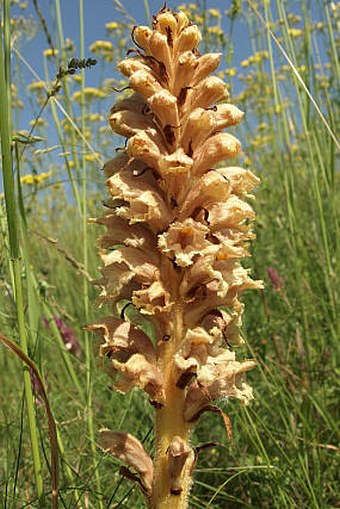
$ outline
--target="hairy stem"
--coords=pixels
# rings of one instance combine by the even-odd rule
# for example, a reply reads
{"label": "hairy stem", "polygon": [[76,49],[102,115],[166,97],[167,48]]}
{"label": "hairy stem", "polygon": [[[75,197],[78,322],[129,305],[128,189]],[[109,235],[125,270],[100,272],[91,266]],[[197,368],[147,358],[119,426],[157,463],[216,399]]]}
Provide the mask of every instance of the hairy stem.
{"label": "hairy stem", "polygon": [[182,388],[177,388],[174,374],[173,357],[178,349],[180,340],[183,336],[183,312],[180,306],[174,311],[173,324],[174,335],[171,341],[162,345],[159,362],[161,371],[164,373],[164,386],[166,398],[166,404],[163,408],[156,410],[155,433],[155,441],[156,451],[154,463],[155,465],[155,473],[153,495],[151,502],[151,509],[183,509],[187,507],[189,491],[192,483],[191,478],[191,467],[192,463],[187,461],[181,476],[181,492],[176,494],[172,493],[172,481],[168,466],[168,448],[174,437],[180,437],[185,443],[189,443],[190,426],[184,419],[184,410],[185,393]]}

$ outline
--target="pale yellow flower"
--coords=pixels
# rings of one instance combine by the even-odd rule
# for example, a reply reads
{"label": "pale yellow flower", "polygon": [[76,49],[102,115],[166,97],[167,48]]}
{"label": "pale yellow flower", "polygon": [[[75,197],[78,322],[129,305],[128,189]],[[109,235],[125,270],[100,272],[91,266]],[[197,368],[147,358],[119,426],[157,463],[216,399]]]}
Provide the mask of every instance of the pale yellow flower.
{"label": "pale yellow flower", "polygon": [[99,157],[99,153],[89,153],[84,155],[84,159],[89,162],[97,161]]}
{"label": "pale yellow flower", "polygon": [[213,17],[219,18],[221,17],[221,13],[218,9],[212,8],[208,10],[208,13]]}
{"label": "pale yellow flower", "polygon": [[[90,101],[96,99],[102,99],[106,97],[106,95],[102,90],[92,87],[86,87],[84,90],[84,97],[86,101]],[[79,102],[81,101],[81,97],[82,97],[81,91],[78,91],[73,94],[72,99],[73,100]]]}
{"label": "pale yellow flower", "polygon": [[220,28],[222,27],[216,26],[212,26],[207,28],[207,32],[210,34],[219,35],[223,35],[224,33],[224,31]]}
{"label": "pale yellow flower", "polygon": [[54,49],[54,50],[51,48],[49,48],[43,51],[44,56],[48,57],[52,57],[57,56],[59,52],[58,49]]}
{"label": "pale yellow flower", "polygon": [[39,127],[39,126],[41,127],[46,126],[46,121],[42,118],[40,117],[36,120],[31,120],[30,123],[31,126],[35,125],[35,126]]}
{"label": "pale yellow flower", "polygon": [[106,23],[105,26],[108,31],[113,31],[120,27],[120,24],[117,22],[113,21],[113,22]]}
{"label": "pale yellow flower", "polygon": [[41,91],[46,89],[46,83],[43,81],[35,81],[37,82],[33,82],[27,86],[28,90],[35,91]]}
{"label": "pale yellow flower", "polygon": [[91,51],[94,53],[98,53],[103,51],[107,52],[108,51],[112,51],[113,49],[113,45],[111,41],[97,40],[89,47],[90,51]]}
{"label": "pale yellow flower", "polygon": [[50,178],[52,174],[52,172],[43,172],[40,174],[30,174],[20,177],[20,180],[21,184],[32,185],[38,185],[45,181],[45,180]]}
{"label": "pale yellow flower", "polygon": [[288,31],[288,35],[292,36],[293,37],[301,37],[303,34],[303,30],[301,29],[293,28],[289,28]]}

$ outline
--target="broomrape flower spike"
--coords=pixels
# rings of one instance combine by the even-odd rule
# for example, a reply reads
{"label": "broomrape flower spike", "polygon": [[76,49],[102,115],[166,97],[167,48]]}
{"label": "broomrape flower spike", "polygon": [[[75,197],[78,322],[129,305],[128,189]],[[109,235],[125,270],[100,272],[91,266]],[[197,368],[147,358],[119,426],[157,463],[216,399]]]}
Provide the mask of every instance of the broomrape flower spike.
{"label": "broomrape flower spike", "polygon": [[[190,433],[202,413],[219,410],[213,402],[222,398],[234,397],[246,404],[252,397],[252,390],[244,381],[244,374],[255,366],[253,360],[236,360],[234,347],[242,343],[240,330],[243,308],[239,295],[247,289],[262,288],[262,282],[252,280],[240,262],[247,254],[247,244],[253,237],[251,223],[255,214],[246,200],[260,180],[250,171],[234,166],[216,167],[222,160],[235,158],[242,151],[239,141],[224,129],[239,123],[244,113],[228,102],[227,86],[220,78],[211,75],[219,65],[221,53],[200,54],[197,49],[201,39],[200,31],[183,12],[172,12],[164,6],[154,18],[152,29],[140,25],[133,29],[132,38],[137,47],[132,56],[120,62],[117,68],[128,78],[133,94],[112,106],[110,121],[113,131],[127,138],[126,147],[104,166],[110,198],[107,204],[110,213],[92,221],[107,226],[107,232],[100,240],[103,278],[96,282],[101,288],[99,304],[108,303],[111,315],[87,327],[102,336],[100,355],[107,358],[108,369],[116,389],[124,393],[138,386],[148,395],[155,412],[155,456],[152,460],[138,439],[127,433],[102,430],[102,447],[128,464],[137,474],[124,470],[130,479],[137,479],[151,509],[187,508],[196,454],[190,444]],[[134,308],[147,317],[155,332],[156,342],[127,318]]]}

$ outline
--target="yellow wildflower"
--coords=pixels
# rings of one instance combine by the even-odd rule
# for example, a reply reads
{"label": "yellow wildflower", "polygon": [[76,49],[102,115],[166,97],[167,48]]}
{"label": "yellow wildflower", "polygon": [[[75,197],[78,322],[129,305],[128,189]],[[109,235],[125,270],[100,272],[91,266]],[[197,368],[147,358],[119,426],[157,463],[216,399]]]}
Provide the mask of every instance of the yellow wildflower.
{"label": "yellow wildflower", "polygon": [[37,176],[38,178],[38,182],[42,182],[42,181],[47,179],[51,177],[52,176],[52,172],[51,171],[49,172],[43,172],[39,175]]}
{"label": "yellow wildflower", "polygon": [[194,21],[199,24],[203,24],[204,23],[204,19],[203,16],[198,15],[194,15],[193,18]]}
{"label": "yellow wildflower", "polygon": [[251,144],[254,148],[263,146],[270,142],[272,140],[272,136],[270,135],[257,135],[251,140]]}
{"label": "yellow wildflower", "polygon": [[[186,4],[182,4],[178,6],[178,10],[182,12],[187,16],[189,16],[191,14],[190,10]],[[192,6],[195,6],[195,10],[197,8],[195,4],[192,4]],[[194,8],[191,9],[194,10]]]}
{"label": "yellow wildflower", "polygon": [[111,51],[113,50],[113,46],[112,42],[108,41],[101,40],[97,40],[89,47],[90,51],[94,52],[92,53],[97,53],[105,51]]}
{"label": "yellow wildflower", "polygon": [[230,69],[226,69],[225,74],[230,77],[231,77],[231,78],[235,76],[237,71],[236,68],[228,68]]}
{"label": "yellow wildflower", "polygon": [[[85,100],[89,100],[100,99],[107,97],[106,96],[104,92],[96,88],[92,87],[86,87],[84,90],[84,94]],[[73,100],[79,102],[81,101],[81,93],[82,92],[78,91],[73,94],[72,99]]]}
{"label": "yellow wildflower", "polygon": [[20,178],[20,183],[22,184],[33,185],[34,183],[34,176],[29,174],[30,175],[25,175],[21,177]]}
{"label": "yellow wildflower", "polygon": [[31,126],[39,126],[41,127],[46,125],[46,121],[42,118],[40,117],[37,119],[31,120],[30,123]]}
{"label": "yellow wildflower", "polygon": [[21,184],[34,185],[32,184],[38,185],[40,184],[45,180],[51,177],[52,173],[50,172],[44,172],[38,175],[34,174],[28,174],[21,177],[20,176],[20,180]]}
{"label": "yellow wildflower", "polygon": [[258,51],[260,52],[256,52],[254,55],[250,55],[247,60],[244,60],[241,64],[242,67],[246,67],[250,65],[251,64],[256,64],[260,62],[264,59],[268,59],[269,58],[269,54],[268,51]]}
{"label": "yellow wildflower", "polygon": [[281,104],[274,106],[273,112],[277,115],[281,114],[284,108],[285,107]]}
{"label": "yellow wildflower", "polygon": [[301,16],[296,15],[292,13],[288,13],[288,15],[287,17],[290,24],[298,24],[301,20]]}
{"label": "yellow wildflower", "polygon": [[82,92],[78,91],[74,93],[72,97],[72,100],[78,102],[80,102],[81,98],[81,93]]}
{"label": "yellow wildflower", "polygon": [[217,26],[208,27],[207,32],[211,34],[222,35],[224,34],[224,32],[220,27],[216,25]]}
{"label": "yellow wildflower", "polygon": [[36,81],[38,82],[33,82],[27,86],[27,89],[33,91],[38,91],[45,90],[46,88],[46,83],[43,81]]}
{"label": "yellow wildflower", "polygon": [[102,121],[104,120],[104,116],[97,113],[93,113],[95,114],[91,114],[88,116],[88,120],[92,122]]}
{"label": "yellow wildflower", "polygon": [[84,159],[89,162],[97,161],[100,155],[99,153],[95,152],[93,153],[89,153],[84,155]]}
{"label": "yellow wildflower", "polygon": [[106,23],[105,26],[106,28],[109,32],[112,31],[116,30],[120,26],[118,22],[113,21],[113,22]]}
{"label": "yellow wildflower", "polygon": [[288,30],[288,35],[292,36],[293,37],[299,37],[303,35],[303,31],[302,29],[290,28]]}
{"label": "yellow wildflower", "polygon": [[57,56],[59,52],[58,49],[51,50],[53,49],[49,48],[43,51],[44,56],[49,57],[47,58],[52,57]]}
{"label": "yellow wildflower", "polygon": [[221,14],[219,10],[212,8],[208,10],[208,13],[213,17],[221,18]]}

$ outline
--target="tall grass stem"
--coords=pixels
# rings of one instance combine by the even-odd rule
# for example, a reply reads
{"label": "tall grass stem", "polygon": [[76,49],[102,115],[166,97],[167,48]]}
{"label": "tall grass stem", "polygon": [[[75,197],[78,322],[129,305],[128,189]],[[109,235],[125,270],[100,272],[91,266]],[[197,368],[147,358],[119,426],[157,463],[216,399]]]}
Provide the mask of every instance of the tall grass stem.
{"label": "tall grass stem", "polygon": [[[0,123],[2,158],[3,176],[8,229],[11,260],[14,278],[14,287],[17,317],[19,339],[22,351],[27,355],[28,349],[25,322],[23,292],[21,275],[20,246],[20,229],[15,197],[15,190],[13,169],[12,146],[11,95],[10,56],[11,51],[10,26],[10,0],[3,0],[3,24],[0,28],[0,97],[1,101]],[[37,492],[40,508],[45,507],[45,499],[37,430],[29,368],[24,367],[23,376],[31,445]]]}
{"label": "tall grass stem", "polygon": [[[95,465],[96,452],[93,413],[92,390],[92,372],[93,368],[92,349],[90,339],[90,333],[84,329],[86,364],[86,383],[87,405],[87,422],[90,439],[92,456],[96,482],[99,495],[98,505],[99,509],[103,509],[103,502],[101,498],[101,485],[99,472]],[[88,250],[89,250],[88,241],[87,196],[87,167],[85,155],[85,144],[82,139],[82,224],[83,246],[83,267],[87,273],[89,267]],[[80,58],[85,59],[84,10],[84,4],[83,0],[79,0],[79,22],[80,44]],[[81,124],[82,132],[85,133],[86,123],[85,96],[85,70],[82,68],[81,75]],[[84,277],[83,284],[83,295],[84,317],[87,324],[91,319],[89,311],[89,293],[88,282]]]}

